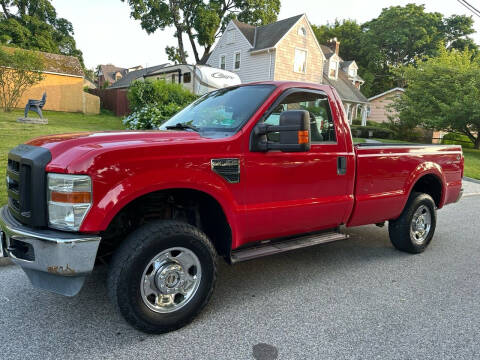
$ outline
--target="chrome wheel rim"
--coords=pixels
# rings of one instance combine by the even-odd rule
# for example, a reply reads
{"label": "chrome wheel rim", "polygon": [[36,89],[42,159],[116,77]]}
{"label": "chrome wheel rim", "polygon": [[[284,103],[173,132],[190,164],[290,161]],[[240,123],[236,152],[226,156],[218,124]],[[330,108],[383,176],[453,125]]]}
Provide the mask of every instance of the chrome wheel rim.
{"label": "chrome wheel rim", "polygon": [[427,238],[430,232],[431,226],[431,222],[432,218],[430,209],[426,205],[421,205],[415,212],[412,218],[410,230],[410,234],[411,240],[415,243],[419,245],[423,244]]}
{"label": "chrome wheel rim", "polygon": [[156,255],[147,265],[142,275],[140,287],[142,299],[146,306],[153,311],[159,313],[170,313],[178,310],[186,305],[195,295],[199,287],[202,275],[200,262],[197,256],[191,250],[181,247],[174,247],[165,250]]}

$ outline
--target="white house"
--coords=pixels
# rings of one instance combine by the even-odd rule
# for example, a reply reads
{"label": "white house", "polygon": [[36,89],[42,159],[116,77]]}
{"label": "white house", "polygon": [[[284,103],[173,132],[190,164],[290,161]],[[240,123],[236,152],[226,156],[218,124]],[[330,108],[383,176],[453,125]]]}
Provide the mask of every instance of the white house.
{"label": "white house", "polygon": [[285,80],[300,81],[329,84],[336,88],[343,101],[350,121],[361,112],[366,123],[366,106],[368,100],[359,90],[364,81],[357,73],[358,67],[354,61],[344,61],[339,55],[339,48],[340,42],[335,39],[326,46],[319,44],[306,15],[302,14],[272,24],[257,27],[233,20],[228,24],[225,31],[212,51],[206,63],[212,67],[216,67],[237,73],[243,83],[256,81]]}

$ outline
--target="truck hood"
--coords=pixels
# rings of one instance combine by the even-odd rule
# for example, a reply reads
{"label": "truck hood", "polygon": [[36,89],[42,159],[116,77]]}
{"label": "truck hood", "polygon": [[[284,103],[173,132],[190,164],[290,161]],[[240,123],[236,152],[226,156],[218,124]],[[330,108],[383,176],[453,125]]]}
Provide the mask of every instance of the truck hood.
{"label": "truck hood", "polygon": [[101,151],[109,151],[107,149],[152,146],[152,147],[164,144],[175,144],[202,141],[206,140],[197,133],[188,131],[163,131],[156,130],[152,131],[119,131],[97,132],[84,132],[63,134],[47,136],[36,138],[26,143],[35,146],[40,146],[49,149],[52,156],[52,160],[48,167],[51,171],[63,172],[67,170],[68,165],[73,161],[78,161],[88,153],[94,150]]}

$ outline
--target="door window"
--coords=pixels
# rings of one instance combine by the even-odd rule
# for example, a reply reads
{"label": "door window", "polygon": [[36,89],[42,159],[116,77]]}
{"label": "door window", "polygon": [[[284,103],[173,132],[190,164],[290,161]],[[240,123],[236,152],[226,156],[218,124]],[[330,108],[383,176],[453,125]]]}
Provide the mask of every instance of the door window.
{"label": "door window", "polygon": [[[279,125],[280,116],[283,111],[292,110],[305,110],[309,112],[310,118],[310,123],[311,139],[312,143],[336,143],[335,127],[332,118],[327,96],[322,94],[307,92],[297,92],[289,95],[282,100],[269,115],[264,122],[271,125]],[[279,133],[270,133],[268,136],[269,141],[279,142]]]}

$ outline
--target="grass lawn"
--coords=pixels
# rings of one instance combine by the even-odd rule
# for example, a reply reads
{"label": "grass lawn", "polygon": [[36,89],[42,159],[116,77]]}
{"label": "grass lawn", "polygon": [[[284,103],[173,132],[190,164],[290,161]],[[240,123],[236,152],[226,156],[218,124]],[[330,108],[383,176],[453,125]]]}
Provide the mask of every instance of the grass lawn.
{"label": "grass lawn", "polygon": [[465,168],[464,175],[471,178],[480,179],[480,150],[470,149],[465,149],[464,147],[463,151],[465,160]]}
{"label": "grass lawn", "polygon": [[88,131],[117,130],[124,128],[120,118],[114,116],[109,114],[91,115],[86,115],[79,113],[71,113],[44,111],[44,117],[48,119],[48,125],[41,125],[25,124],[16,122],[17,118],[23,117],[23,111],[17,111],[8,113],[0,112],[0,205],[6,204],[6,190],[4,177],[6,172],[7,157],[9,150],[17,145],[25,142],[30,139],[44,135],[75,132]]}

